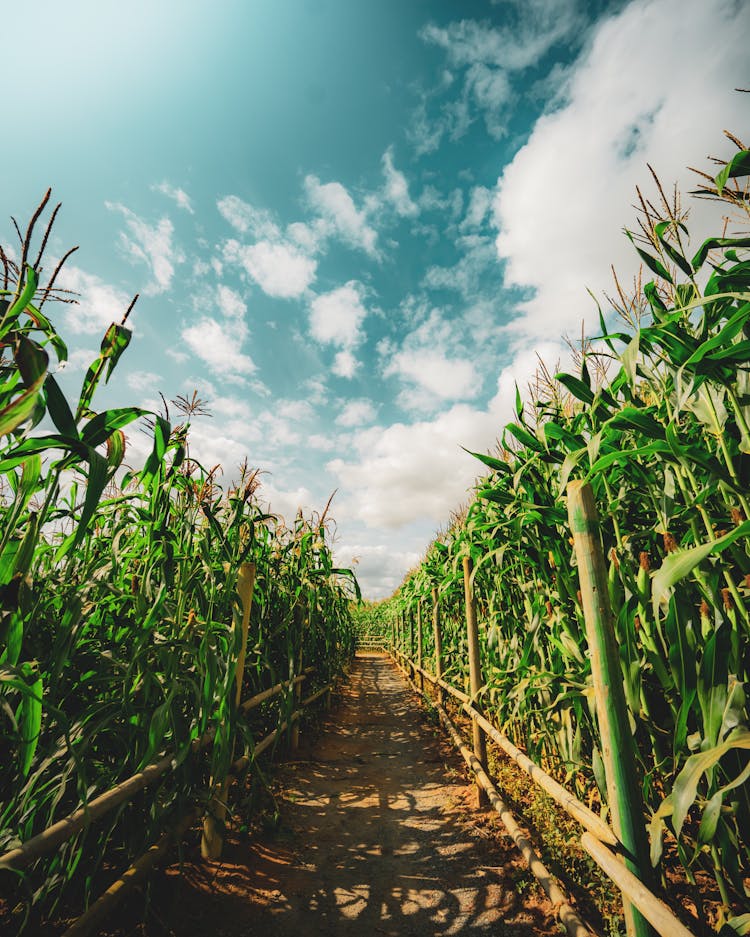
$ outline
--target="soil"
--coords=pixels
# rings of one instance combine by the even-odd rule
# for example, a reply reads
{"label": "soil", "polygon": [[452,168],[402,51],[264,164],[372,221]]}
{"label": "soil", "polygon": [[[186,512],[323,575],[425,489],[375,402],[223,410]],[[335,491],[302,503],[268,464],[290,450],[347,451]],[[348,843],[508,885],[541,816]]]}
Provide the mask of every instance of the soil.
{"label": "soil", "polygon": [[495,813],[474,810],[476,795],[457,754],[444,739],[386,656],[361,653],[355,660],[339,701],[314,740],[304,740],[294,760],[276,767],[273,782],[281,822],[243,837],[230,829],[221,862],[202,862],[195,844],[181,866],[176,863],[155,874],[144,919],[144,900],[136,894],[105,932],[113,937],[205,937],[304,935],[387,937],[486,934],[542,937],[562,933],[551,907],[507,837],[501,834]]}

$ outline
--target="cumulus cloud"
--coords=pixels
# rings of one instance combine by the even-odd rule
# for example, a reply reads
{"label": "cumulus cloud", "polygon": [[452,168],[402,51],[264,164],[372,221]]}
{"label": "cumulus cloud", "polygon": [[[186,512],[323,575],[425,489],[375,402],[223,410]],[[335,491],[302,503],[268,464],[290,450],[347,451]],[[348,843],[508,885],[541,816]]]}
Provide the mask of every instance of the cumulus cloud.
{"label": "cumulus cloud", "polygon": [[361,284],[353,280],[330,292],[318,295],[310,303],[310,332],[314,339],[322,344],[330,344],[349,351],[358,345],[363,337],[361,326],[367,314],[367,310],[364,304],[364,290]]}
{"label": "cumulus cloud", "polygon": [[558,343],[540,343],[536,348],[520,354],[498,376],[496,392],[485,409],[459,403],[429,419],[361,429],[352,437],[353,455],[350,459],[336,458],[327,462],[327,468],[338,480],[341,490],[349,493],[337,514],[359,520],[372,528],[397,528],[419,521],[432,523],[437,529],[466,497],[475,477],[482,472],[481,464],[463,451],[462,446],[474,451],[485,451],[492,448],[503,427],[512,417],[516,381],[522,388],[531,379],[538,365],[537,353],[552,366],[566,351]]}
{"label": "cumulus cloud", "polygon": [[[72,332],[89,334],[102,333],[112,322],[121,320],[130,303],[130,297],[120,289],[106,282],[96,275],[89,273],[74,265],[66,264],[58,276],[56,284],[60,288],[77,294],[77,303],[64,305],[64,319],[66,327]],[[136,314],[132,314],[128,324],[133,328]]]}
{"label": "cumulus cloud", "polygon": [[181,336],[186,346],[217,376],[235,383],[244,383],[258,369],[252,359],[242,352],[242,347],[250,333],[245,319],[247,308],[240,294],[225,284],[218,284],[213,294],[209,294],[207,301],[197,304],[203,310],[212,300],[223,318],[204,314],[196,322],[182,327]]}
{"label": "cumulus cloud", "polygon": [[366,212],[358,209],[347,189],[339,182],[322,183],[315,175],[308,175],[305,179],[305,187],[307,199],[311,208],[320,214],[330,227],[331,233],[335,234],[345,243],[364,252],[374,258],[379,256],[377,245],[377,232],[368,224]]}
{"label": "cumulus cloud", "polygon": [[205,315],[195,323],[182,329],[182,339],[190,350],[200,359],[218,376],[231,381],[242,381],[256,370],[256,365],[250,357],[240,351],[242,334],[238,337],[236,325],[230,321],[223,322]]}
{"label": "cumulus cloud", "polygon": [[178,207],[194,215],[194,210],[189,196],[182,188],[176,187],[165,181],[157,185],[152,186],[153,190],[162,194],[174,201]]}
{"label": "cumulus cloud", "polygon": [[163,217],[155,225],[151,225],[125,206],[119,203],[106,202],[106,207],[123,215],[127,231],[121,233],[120,242],[126,253],[131,259],[145,263],[150,269],[152,281],[145,286],[142,292],[146,295],[157,295],[165,292],[170,288],[175,270],[175,265],[184,261],[184,255],[173,243],[174,226],[169,218]]}
{"label": "cumulus cloud", "polygon": [[[531,337],[577,328],[583,317],[595,327],[595,306],[585,292],[587,287],[598,293],[611,288],[610,264],[614,264],[625,283],[635,271],[637,258],[621,232],[623,223],[635,227],[632,205],[636,183],[652,192],[646,162],[651,164],[668,187],[676,180],[684,190],[695,187],[686,165],[705,165],[706,154],[722,151],[728,156],[734,148],[721,145],[723,127],[741,131],[750,116],[749,96],[732,93],[731,89],[746,82],[750,6],[727,0],[634,0],[625,9],[598,25],[587,48],[568,73],[563,105],[538,120],[531,136],[499,178],[494,204],[498,256],[505,261],[505,285],[533,289],[533,297],[522,303],[516,326],[520,333]],[[708,216],[713,218],[711,234],[722,224],[714,205],[692,201],[690,226],[696,239]]]}
{"label": "cumulus cloud", "polygon": [[396,375],[427,392],[428,397],[406,395],[405,400],[413,405],[416,399],[419,408],[430,407],[435,400],[455,400],[475,397],[481,389],[481,382],[471,362],[466,359],[449,357],[443,353],[425,348],[405,349],[394,354],[384,371],[384,376]]}
{"label": "cumulus cloud", "polygon": [[354,570],[365,598],[373,600],[385,598],[393,593],[402,580],[406,570],[417,565],[421,555],[417,550],[404,550],[394,543],[377,544],[347,540],[335,545],[334,554],[337,565]]}
{"label": "cumulus cloud", "polygon": [[287,299],[297,298],[304,294],[316,277],[317,262],[292,244],[280,242],[262,241],[249,245],[243,245],[233,239],[224,244],[224,259],[231,263],[239,263],[250,277],[268,296]]}
{"label": "cumulus cloud", "polygon": [[240,233],[244,234],[249,232],[252,237],[259,240],[275,240],[281,237],[281,231],[272,214],[266,210],[256,208],[235,195],[229,195],[218,200],[217,207],[220,213],[225,220]]}
{"label": "cumulus cloud", "polygon": [[221,311],[226,318],[244,321],[247,308],[239,293],[221,283],[217,288],[217,299],[218,305]]}
{"label": "cumulus cloud", "polygon": [[154,372],[140,370],[136,370],[129,373],[126,378],[126,382],[129,388],[135,391],[143,393],[154,391],[163,379],[162,375]]}
{"label": "cumulus cloud", "polygon": [[353,427],[372,422],[377,417],[377,409],[371,400],[365,399],[350,400],[344,407],[336,418],[336,423],[341,426],[348,427]]}
{"label": "cumulus cloud", "polygon": [[491,211],[493,200],[493,191],[485,186],[477,185],[471,189],[469,200],[465,215],[458,228],[463,232],[474,231],[480,228]]}
{"label": "cumulus cloud", "polygon": [[361,364],[352,352],[348,350],[344,350],[335,355],[331,370],[334,375],[344,378],[349,379],[354,377]]}

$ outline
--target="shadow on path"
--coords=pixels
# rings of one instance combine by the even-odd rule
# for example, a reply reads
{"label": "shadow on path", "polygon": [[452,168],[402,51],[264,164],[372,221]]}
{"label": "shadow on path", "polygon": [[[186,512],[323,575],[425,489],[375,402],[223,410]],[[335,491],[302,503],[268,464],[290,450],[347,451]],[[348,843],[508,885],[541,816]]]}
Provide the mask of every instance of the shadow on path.
{"label": "shadow on path", "polygon": [[218,937],[241,935],[366,935],[457,935],[487,933],[525,936],[561,933],[548,904],[530,886],[523,864],[506,839],[498,834],[493,815],[472,812],[473,793],[457,757],[442,741],[391,662],[384,655],[364,654],[357,656],[339,708],[329,718],[311,752],[276,772],[283,827],[275,835],[243,842],[230,837],[221,863],[186,865],[180,875],[176,866],[160,875],[148,924],[135,933],[186,936],[209,933]]}

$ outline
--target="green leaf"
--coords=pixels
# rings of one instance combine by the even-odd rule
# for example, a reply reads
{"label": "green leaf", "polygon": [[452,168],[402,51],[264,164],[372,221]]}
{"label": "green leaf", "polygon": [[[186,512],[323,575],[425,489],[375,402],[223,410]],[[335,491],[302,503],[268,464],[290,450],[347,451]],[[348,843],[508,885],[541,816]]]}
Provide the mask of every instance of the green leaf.
{"label": "green leaf", "polygon": [[706,239],[692,259],[692,264],[693,270],[697,271],[705,261],[708,254],[711,250],[722,248],[735,248],[750,247],[750,237],[736,238],[722,238],[715,237]]}
{"label": "green leaf", "polygon": [[90,446],[95,447],[107,441],[111,434],[118,430],[123,428],[142,416],[149,414],[149,411],[136,407],[125,407],[104,411],[98,414],[88,421],[82,431],[81,438],[84,443]]}
{"label": "green leaf", "polygon": [[524,428],[515,424],[508,424],[505,429],[512,434],[523,445],[532,450],[538,452],[542,452],[544,448],[537,437]]}
{"label": "green leaf", "polygon": [[59,432],[64,435],[76,439],[78,438],[78,429],[70,407],[56,380],[52,374],[48,374],[45,381],[45,387],[48,412]]}
{"label": "green leaf", "polygon": [[697,797],[699,783],[704,774],[711,770],[727,752],[735,748],[750,749],[750,730],[743,727],[736,729],[720,744],[689,757],[675,781],[671,795],[672,809],[672,820],[675,833],[679,837],[688,812]]}
{"label": "green leaf", "polygon": [[31,387],[0,411],[0,436],[8,435],[30,419],[34,413],[43,381],[41,379],[39,385]]}
{"label": "green leaf", "polygon": [[750,520],[746,520],[733,530],[711,542],[669,554],[656,572],[652,574],[652,599],[654,616],[658,618],[658,609],[672,587],[686,576],[701,562],[710,556],[721,552],[737,540],[750,535]]}
{"label": "green leaf", "polygon": [[589,404],[593,403],[594,395],[590,385],[572,375],[565,373],[559,373],[555,375],[555,379],[564,385],[573,395],[577,399],[585,403]]}
{"label": "green leaf", "polygon": [[19,753],[20,761],[20,771],[23,778],[28,776],[39,741],[42,717],[43,680],[39,675],[23,695],[18,719],[21,742]]}
{"label": "green leaf", "polygon": [[31,340],[23,334],[19,334],[14,347],[14,359],[25,386],[29,387],[38,384],[40,378],[44,378],[47,372],[49,359],[47,353],[35,342]]}
{"label": "green leaf", "polygon": [[716,188],[720,196],[729,179],[743,176],[750,175],[750,151],[746,150],[740,150],[733,158],[730,162],[726,164],[715,178]]}
{"label": "green leaf", "polygon": [[508,464],[503,461],[486,454],[474,452],[463,447],[461,447],[466,452],[474,457],[494,471],[504,474],[510,474],[510,468]]}
{"label": "green leaf", "polygon": [[[673,227],[673,223],[669,221],[665,221],[655,224],[654,231],[662,247],[670,258],[688,277],[692,276],[693,270],[690,264],[664,236],[665,232]],[[678,225],[684,230],[686,229],[683,224]]]}
{"label": "green leaf", "polygon": [[674,283],[672,276],[660,260],[638,247],[631,231],[626,230],[625,233],[635,248],[639,256],[650,270],[658,276],[671,284]]}
{"label": "green leaf", "polygon": [[31,266],[27,265],[25,269],[26,278],[22,289],[18,297],[6,311],[0,326],[0,336],[7,334],[8,330],[14,326],[14,321],[17,317],[27,306],[32,300],[35,294],[38,283],[38,276],[35,270]]}

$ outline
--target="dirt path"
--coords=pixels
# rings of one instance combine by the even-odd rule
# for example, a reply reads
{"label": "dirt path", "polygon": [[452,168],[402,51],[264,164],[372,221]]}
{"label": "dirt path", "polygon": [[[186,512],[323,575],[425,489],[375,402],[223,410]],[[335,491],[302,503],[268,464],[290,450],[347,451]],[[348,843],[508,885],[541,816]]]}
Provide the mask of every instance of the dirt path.
{"label": "dirt path", "polygon": [[283,824],[273,834],[242,842],[230,837],[221,864],[189,864],[179,876],[176,867],[159,874],[148,924],[135,933],[231,937],[297,935],[387,937],[480,934],[541,935],[561,933],[548,905],[537,892],[508,840],[499,835],[494,816],[471,810],[474,796],[460,761],[435,729],[390,661],[376,654],[356,658],[342,700],[310,752],[275,772]]}

